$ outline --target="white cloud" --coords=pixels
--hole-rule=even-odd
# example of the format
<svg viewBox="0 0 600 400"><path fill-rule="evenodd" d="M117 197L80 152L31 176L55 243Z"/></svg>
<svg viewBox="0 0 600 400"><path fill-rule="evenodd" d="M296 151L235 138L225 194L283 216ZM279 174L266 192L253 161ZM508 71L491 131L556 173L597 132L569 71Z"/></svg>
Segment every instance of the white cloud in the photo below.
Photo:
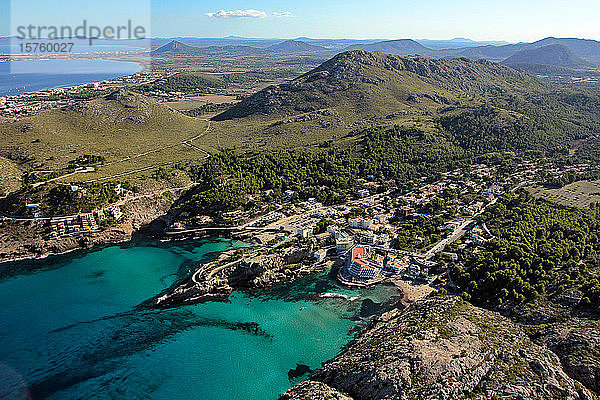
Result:
<svg viewBox="0 0 600 400"><path fill-rule="evenodd" d="M213 18L221 18L225 19L232 18L267 18L267 13L263 11L249 9L247 10L234 10L228 11L222 10L215 12L206 13L207 16Z"/></svg>
<svg viewBox="0 0 600 400"><path fill-rule="evenodd" d="M286 11L284 12L273 12L272 14L273 16L278 18L285 17L293 17L293 16L292 12Z"/></svg>

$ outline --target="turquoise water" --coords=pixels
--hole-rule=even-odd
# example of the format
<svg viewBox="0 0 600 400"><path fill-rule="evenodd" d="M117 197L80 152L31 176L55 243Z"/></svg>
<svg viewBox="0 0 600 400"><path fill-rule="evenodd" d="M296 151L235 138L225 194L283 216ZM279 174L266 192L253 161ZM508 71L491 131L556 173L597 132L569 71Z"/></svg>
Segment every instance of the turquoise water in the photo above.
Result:
<svg viewBox="0 0 600 400"><path fill-rule="evenodd" d="M224 240L209 240L174 244L110 247L76 256L62 256L43 262L42 268L0 282L0 398L26 398L75 399L143 398L160 399L276 399L278 395L306 377L288 373L299 365L314 369L337 354L364 322L357 318L363 302L381 302L393 294L392 289L383 288L360 292L341 289L327 276L321 276L259 294L234 292L229 302L213 302L159 311L142 310L135 306L159 293L185 275L195 263L211 258L213 254L242 244ZM332 292L361 297L357 299L322 298L319 294Z"/></svg>
<svg viewBox="0 0 600 400"><path fill-rule="evenodd" d="M64 59L60 60L45 60L0 62L0 96L9 96L49 89L74 86L116 78L133 74L141 70L141 66L136 63L119 61L91 59Z"/></svg>

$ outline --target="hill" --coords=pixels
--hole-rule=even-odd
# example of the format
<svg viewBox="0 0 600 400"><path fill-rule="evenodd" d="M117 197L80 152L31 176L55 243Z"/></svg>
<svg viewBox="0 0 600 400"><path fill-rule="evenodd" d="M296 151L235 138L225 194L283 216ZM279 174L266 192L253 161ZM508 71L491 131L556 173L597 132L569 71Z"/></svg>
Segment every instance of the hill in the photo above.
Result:
<svg viewBox="0 0 600 400"><path fill-rule="evenodd" d="M568 375L557 356L544 346L532 342L521 327L498 314L473 306L454 297L432 297L419 300L404 310L393 310L372 324L338 356L325 364L306 381L291 389L282 396L280 400L298 400L312 398L341 399L424 399L498 399L497 393L519 394L510 398L544 399L559 398L577 400L593 398L594 394Z"/></svg>
<svg viewBox="0 0 600 400"><path fill-rule="evenodd" d="M549 37L533 43L532 42L531 47L542 47L550 45L561 45L567 48L577 56L595 64L600 64L600 42L595 40L572 38L559 38Z"/></svg>
<svg viewBox="0 0 600 400"><path fill-rule="evenodd" d="M0 197L7 193L9 193L19 188L22 173L16 163L6 158L0 157Z"/></svg>
<svg viewBox="0 0 600 400"><path fill-rule="evenodd" d="M315 69L287 84L267 88L250 97L231 109L216 117L217 120L245 117L252 114L296 113L333 107L356 113L365 113L372 112L381 114L384 110L406 108L422 102L438 105L452 105L455 101L455 91L483 91L499 85L509 77L524 80L532 79L525 74L510 68L485 61L478 62L464 59L436 60L418 56L402 57L378 52L350 51L339 54Z"/></svg>
<svg viewBox="0 0 600 400"><path fill-rule="evenodd" d="M0 124L0 156L19 162L24 171L40 170L53 171L60 175L68 171L68 167L76 160L87 155L102 157L104 165L95 172L71 176L71 180L91 180L147 168L146 175L155 171L151 167L175 163L179 161L202 160L207 155L199 149L203 145L194 141L197 150L181 143L201 135L206 129L208 122L188 117L141 95L121 89L106 96L89 101L76 102L58 109L48 110L24 119Z"/></svg>
<svg viewBox="0 0 600 400"><path fill-rule="evenodd" d="M592 64L584 60L576 55L568 48L563 45L558 44L554 44L532 49L526 49L519 52L508 58L501 63L512 66L518 66L524 64L550 65L567 68L584 68L589 66Z"/></svg>
<svg viewBox="0 0 600 400"><path fill-rule="evenodd" d="M431 49L438 50L464 48L482 46L493 45L495 46L506 45L510 43L499 41L476 41L466 38L454 38L449 40L441 40L421 39L417 39L416 41L426 47Z"/></svg>
<svg viewBox="0 0 600 400"><path fill-rule="evenodd" d="M532 50L545 47L551 45L559 45L563 46L573 53L574 55L594 64L600 64L600 42L592 40L549 37L532 43L522 43L499 46L495 46L491 45L474 47L463 49L446 50L444 54L439 54L448 57L464 57L474 59L484 58L490 60L500 62L524 50Z"/></svg>
<svg viewBox="0 0 600 400"><path fill-rule="evenodd" d="M346 48L345 51L363 50L366 51L380 51L385 53L404 56L411 55L434 55L436 52L428 48L411 39L402 39L398 40L385 41L369 44L362 44L352 45Z"/></svg>
<svg viewBox="0 0 600 400"><path fill-rule="evenodd" d="M177 55L191 55L200 53L202 50L201 48L190 46L175 40L172 41L160 47L153 51L152 50L152 55L174 54Z"/></svg>
<svg viewBox="0 0 600 400"><path fill-rule="evenodd" d="M328 50L323 47L309 44L305 42L296 40L288 40L268 47L269 50L280 52L289 52L294 53L305 52L320 52Z"/></svg>
<svg viewBox="0 0 600 400"><path fill-rule="evenodd" d="M512 44L501 46L487 45L474 47L463 49L459 49L453 50L445 56L458 57L463 57L476 60L479 59L485 59L499 62L513 55L522 50L528 48L529 44L525 43L521 43L517 44Z"/></svg>

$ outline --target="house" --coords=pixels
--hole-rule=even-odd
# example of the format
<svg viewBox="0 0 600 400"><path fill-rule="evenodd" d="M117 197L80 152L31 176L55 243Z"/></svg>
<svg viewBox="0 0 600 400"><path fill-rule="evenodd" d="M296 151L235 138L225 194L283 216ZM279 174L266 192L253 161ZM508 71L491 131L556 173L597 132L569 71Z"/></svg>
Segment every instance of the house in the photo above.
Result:
<svg viewBox="0 0 600 400"><path fill-rule="evenodd" d="M410 207L406 206L403 206L396 209L395 215L399 217L406 218L409 216L413 215L414 211L414 209Z"/></svg>
<svg viewBox="0 0 600 400"><path fill-rule="evenodd" d="M108 209L108 212L112 214L113 218L116 220L120 219L123 215L123 213L120 209L120 208L116 206L113 206Z"/></svg>
<svg viewBox="0 0 600 400"><path fill-rule="evenodd" d="M357 191L358 198L359 197L366 197L370 195L370 193L368 189L361 189Z"/></svg>
<svg viewBox="0 0 600 400"><path fill-rule="evenodd" d="M380 274L383 267L383 256L377 254L372 252L371 248L364 246L355 246L351 251L348 257L347 263L349 264L348 269L349 273L356 278L363 279L372 279L376 277Z"/></svg>
<svg viewBox="0 0 600 400"><path fill-rule="evenodd" d="M319 249L314 253L314 257L318 262L322 262L326 257L327 253L325 249Z"/></svg>
<svg viewBox="0 0 600 400"><path fill-rule="evenodd" d="M368 219L360 218L352 218L354 219L349 219L348 222L349 227L354 228L363 229L367 229L372 223L372 221Z"/></svg>
<svg viewBox="0 0 600 400"><path fill-rule="evenodd" d="M351 249L353 245L353 241L341 235L340 235L339 239L336 240L336 251L340 254L346 253L347 251Z"/></svg>
<svg viewBox="0 0 600 400"><path fill-rule="evenodd" d="M459 258L458 255L459 254L448 252L442 252L441 254L442 258L450 260L454 262L457 262Z"/></svg>
<svg viewBox="0 0 600 400"><path fill-rule="evenodd" d="M363 244L371 244L369 245L375 244L376 238L375 234L371 231L366 231L368 232L361 232L360 236L359 237L359 242Z"/></svg>
<svg viewBox="0 0 600 400"><path fill-rule="evenodd" d="M85 232L89 232L98 230L98 227L94 217L92 213L87 213L89 214L84 214L80 215L80 218L81 230Z"/></svg>
<svg viewBox="0 0 600 400"><path fill-rule="evenodd" d="M385 248L389 248L391 243L391 239L388 235L382 234L384 235L380 235L376 236L375 243L378 246Z"/></svg>
<svg viewBox="0 0 600 400"><path fill-rule="evenodd" d="M400 274L404 273L407 269L409 265L409 262L404 258L398 258L394 257L394 258L388 260L386 264L386 269L393 273L394 274Z"/></svg>
<svg viewBox="0 0 600 400"><path fill-rule="evenodd" d="M105 210L100 210L96 211L96 216L98 220L99 221L103 221L107 219L107 217L104 211Z"/></svg>
<svg viewBox="0 0 600 400"><path fill-rule="evenodd" d="M312 228L304 227L305 228L301 228L297 229L296 234L301 237L306 238L313 234L313 230Z"/></svg>

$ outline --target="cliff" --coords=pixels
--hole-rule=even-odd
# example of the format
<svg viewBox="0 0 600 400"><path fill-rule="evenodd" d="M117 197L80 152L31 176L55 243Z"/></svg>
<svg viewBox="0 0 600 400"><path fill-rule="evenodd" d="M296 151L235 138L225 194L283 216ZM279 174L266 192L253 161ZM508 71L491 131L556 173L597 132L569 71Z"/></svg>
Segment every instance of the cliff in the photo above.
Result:
<svg viewBox="0 0 600 400"><path fill-rule="evenodd" d="M349 345L345 352L323 366L311 379L319 383L308 382L293 388L280 398L288 400L314 398L332 398L346 392L354 400L397 399L482 399L502 398L523 399L591 399L595 396L565 373L557 356L545 347L533 343L519 327L508 319L492 312L472 306L456 297L435 297L419 300L404 311L394 310L372 323L362 335ZM327 395L321 384L326 384L334 394Z"/></svg>

